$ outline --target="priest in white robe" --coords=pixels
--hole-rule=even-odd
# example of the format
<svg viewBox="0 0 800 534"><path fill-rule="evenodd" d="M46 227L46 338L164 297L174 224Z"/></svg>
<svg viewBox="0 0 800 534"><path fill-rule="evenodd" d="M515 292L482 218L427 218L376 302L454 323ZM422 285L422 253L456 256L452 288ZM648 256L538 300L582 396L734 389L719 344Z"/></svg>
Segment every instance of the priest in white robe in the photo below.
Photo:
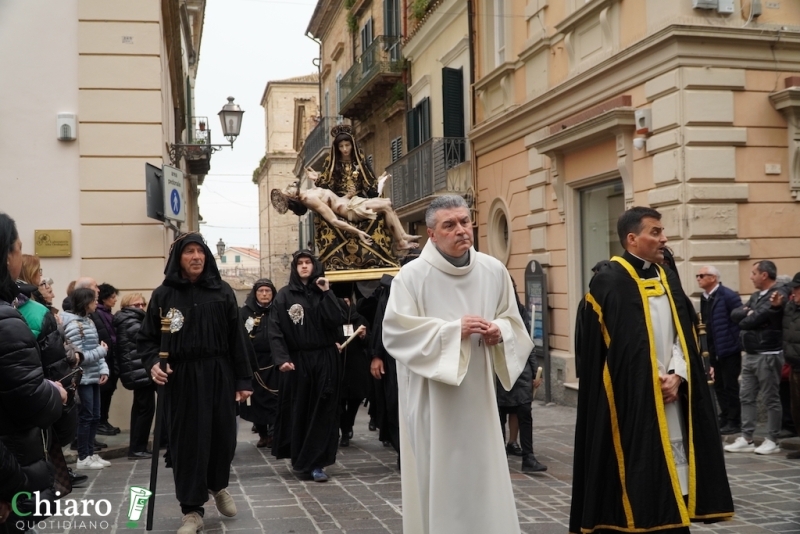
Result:
<svg viewBox="0 0 800 534"><path fill-rule="evenodd" d="M511 278L501 262L472 248L473 232L468 207L461 196L449 195L435 198L425 213L429 239L418 259L405 265L393 282L383 325L383 340L386 350L396 359L399 390L400 434L402 477L403 530L407 534L516 534L520 529L498 415L494 374L508 391L522 371L533 345L517 309Z"/></svg>

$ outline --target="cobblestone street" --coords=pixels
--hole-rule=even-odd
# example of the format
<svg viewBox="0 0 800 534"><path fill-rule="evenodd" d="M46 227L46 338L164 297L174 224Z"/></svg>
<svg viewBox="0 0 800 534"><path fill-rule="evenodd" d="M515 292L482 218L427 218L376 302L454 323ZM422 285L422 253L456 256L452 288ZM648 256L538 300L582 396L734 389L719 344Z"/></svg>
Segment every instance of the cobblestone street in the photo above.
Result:
<svg viewBox="0 0 800 534"><path fill-rule="evenodd" d="M249 423L242 422L239 432L239 442L229 489L237 504L239 514L233 518L221 518L211 500L206 506L205 531L210 533L229 532L256 533L327 533L342 532L363 534L401 532L401 492L395 452L377 441L377 433L368 431L366 410L362 408L356 423L355 435L349 448L340 449L336 465L326 469L332 480L324 484L297 479L285 461L272 458L265 449L256 449L257 436L251 433ZM573 429L575 409L561 406L546 406L536 401L534 408L534 441L537 458L549 467L546 473L530 475L520 473L520 457L511 457L509 463L523 533L566 533L570 500ZM724 523L692 526L692 532L711 532L723 534L787 533L800 531L800 461L786 459L784 455L726 454L729 477L735 498L736 519ZM144 531L144 515L135 527L128 524L129 486L148 486L150 462L128 460L124 457L112 460L112 466L99 471L88 471L90 479L84 488L77 489L68 497L74 499L107 499L111 504L111 513L105 517L96 515L75 519L73 527L68 525L69 518L52 518L36 529L41 533L127 532ZM171 472L163 467L159 471L158 494L154 532L175 532L180 525L180 509L175 499ZM123 444L127 434L108 438L110 455L114 456L114 443ZM786 442L796 444L796 437Z"/></svg>

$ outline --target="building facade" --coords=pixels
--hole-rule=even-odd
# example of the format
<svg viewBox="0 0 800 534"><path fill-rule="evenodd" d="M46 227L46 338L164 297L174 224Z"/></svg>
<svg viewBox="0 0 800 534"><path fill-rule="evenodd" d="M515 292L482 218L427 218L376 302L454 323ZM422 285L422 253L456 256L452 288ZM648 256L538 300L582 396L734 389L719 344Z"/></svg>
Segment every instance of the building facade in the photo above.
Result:
<svg viewBox="0 0 800 534"><path fill-rule="evenodd" d="M59 304L69 282L81 276L90 276L126 292L138 291L147 295L162 282L164 264L173 235L162 223L146 217L145 162L160 167L169 161L168 144L185 139L193 116L191 92L196 77L205 5L205 0L144 0L137 2L97 0L67 0L47 3L10 0L0 4L0 71L9 74L0 85L0 130L5 141L0 144L2 197L0 208L16 220L25 253L35 254L37 245L46 244L41 235L59 231L65 246L53 257L40 247L43 275L53 279ZM198 229L196 194L199 177L185 174L187 221L180 227L185 231ZM123 389L115 395L111 418L117 426L128 427L130 395Z"/></svg>
<svg viewBox="0 0 800 534"><path fill-rule="evenodd" d="M618 214L631 205L648 205L660 210L686 292L698 297L694 273L706 263L719 267L724 284L746 295L753 290L748 276L754 260L774 259L781 274L800 271L800 231L795 223L800 215L797 190L800 186L800 149L797 122L800 60L800 6L797 2L763 3L758 14L753 2L734 2L736 10L694 9L691 0L526 0L474 0L476 78L474 85L475 124L470 134L475 164L479 240L484 250L504 261L520 285L529 260L538 260L548 273L549 338L553 363L551 373L554 399L570 402L576 385L574 361L574 317L595 263L620 252L615 225Z"/></svg>
<svg viewBox="0 0 800 534"><path fill-rule="evenodd" d="M270 192L273 188L282 190L298 178L294 175L299 153L302 149L307 136L319 120L319 78L317 73L278 81L269 81L265 89L261 103L265 111L266 153L253 177L259 191L259 216L261 267L262 276L270 278L279 288L288 283L291 255L300 248L298 218L291 213L280 214L271 206Z"/></svg>

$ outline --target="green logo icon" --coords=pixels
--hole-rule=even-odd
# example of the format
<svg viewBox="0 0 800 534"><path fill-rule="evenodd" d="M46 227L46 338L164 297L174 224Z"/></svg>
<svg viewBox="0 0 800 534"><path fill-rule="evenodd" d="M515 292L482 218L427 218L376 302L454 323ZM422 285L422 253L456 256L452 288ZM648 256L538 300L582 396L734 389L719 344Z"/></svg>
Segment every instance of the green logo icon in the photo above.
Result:
<svg viewBox="0 0 800 534"><path fill-rule="evenodd" d="M148 500L152 496L152 492L145 488L139 487L130 487L130 500L128 512L128 522L126 526L129 528L136 528L138 520L140 519Z"/></svg>

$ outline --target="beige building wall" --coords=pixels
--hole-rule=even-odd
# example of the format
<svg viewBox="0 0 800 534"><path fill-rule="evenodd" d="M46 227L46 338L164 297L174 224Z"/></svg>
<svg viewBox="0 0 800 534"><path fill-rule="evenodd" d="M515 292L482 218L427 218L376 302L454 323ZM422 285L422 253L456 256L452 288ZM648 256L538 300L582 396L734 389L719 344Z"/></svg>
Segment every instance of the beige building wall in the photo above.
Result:
<svg viewBox="0 0 800 534"><path fill-rule="evenodd" d="M693 274L705 263L719 267L725 284L746 296L753 290L748 275L754 260L773 259L783 275L800 271L800 231L794 221L800 220L800 208L790 186L790 178L799 179L797 129L786 117L800 110L799 84L800 62L800 11L796 4L783 2L748 23L746 14L720 15L715 12L692 10L690 2L597 0L586 3L573 0L506 2L505 57L496 57L495 21L476 17L476 117L471 137L477 171L479 242L483 250L505 261L520 288L528 260L537 259L548 274L553 396L571 403L570 387L577 387L574 365L574 317L588 281L587 267L607 256L594 258L615 229L617 210L593 229L581 226L592 189L616 184L608 210L635 205L650 205L661 211L685 290L696 299L699 295ZM638 133L637 110L650 114L649 131ZM495 3L481 1L475 11L492 10Z"/></svg>
<svg viewBox="0 0 800 534"><path fill-rule="evenodd" d="M0 172L4 192L0 207L17 220L25 253L34 253L33 230L58 229L71 230L72 255L61 258L42 257L43 275L55 279L56 305L60 307L68 282L84 275L116 286L122 294L135 291L148 295L163 279L163 268L172 234L163 225L146 217L144 168L146 162L160 167L168 159L165 146L175 137L174 108L183 106L173 100L176 94L183 98L185 80L173 84L174 73L190 73L186 55L180 53L181 33L176 5L158 0L144 0L133 3L116 0L69 0L43 3L12 0L0 6L0 45L5 52L0 59L0 71L15 74L4 79L0 129L11 142L0 145L0 156L5 162ZM112 404L110 421L123 429L129 426L131 394L119 385ZM77 114L77 139L68 143L56 139L56 114L65 112ZM189 214L193 213L195 198L186 199ZM183 230L198 226L191 216ZM192 26L201 26L202 15Z"/></svg>
<svg viewBox="0 0 800 534"><path fill-rule="evenodd" d="M283 189L296 180L294 172L298 154L295 150L295 131L298 119L304 123L300 130L305 129L309 119L318 117L320 111L318 104L319 86L318 75L314 74L280 81L272 81L267 84L261 104L265 111L266 143L266 154L258 173L257 182L259 189L259 220L261 240L261 274L273 281L278 289L288 284L290 261L293 253L301 247L298 241L299 232L297 216L290 212L279 214L271 205L270 194L271 189Z"/></svg>

